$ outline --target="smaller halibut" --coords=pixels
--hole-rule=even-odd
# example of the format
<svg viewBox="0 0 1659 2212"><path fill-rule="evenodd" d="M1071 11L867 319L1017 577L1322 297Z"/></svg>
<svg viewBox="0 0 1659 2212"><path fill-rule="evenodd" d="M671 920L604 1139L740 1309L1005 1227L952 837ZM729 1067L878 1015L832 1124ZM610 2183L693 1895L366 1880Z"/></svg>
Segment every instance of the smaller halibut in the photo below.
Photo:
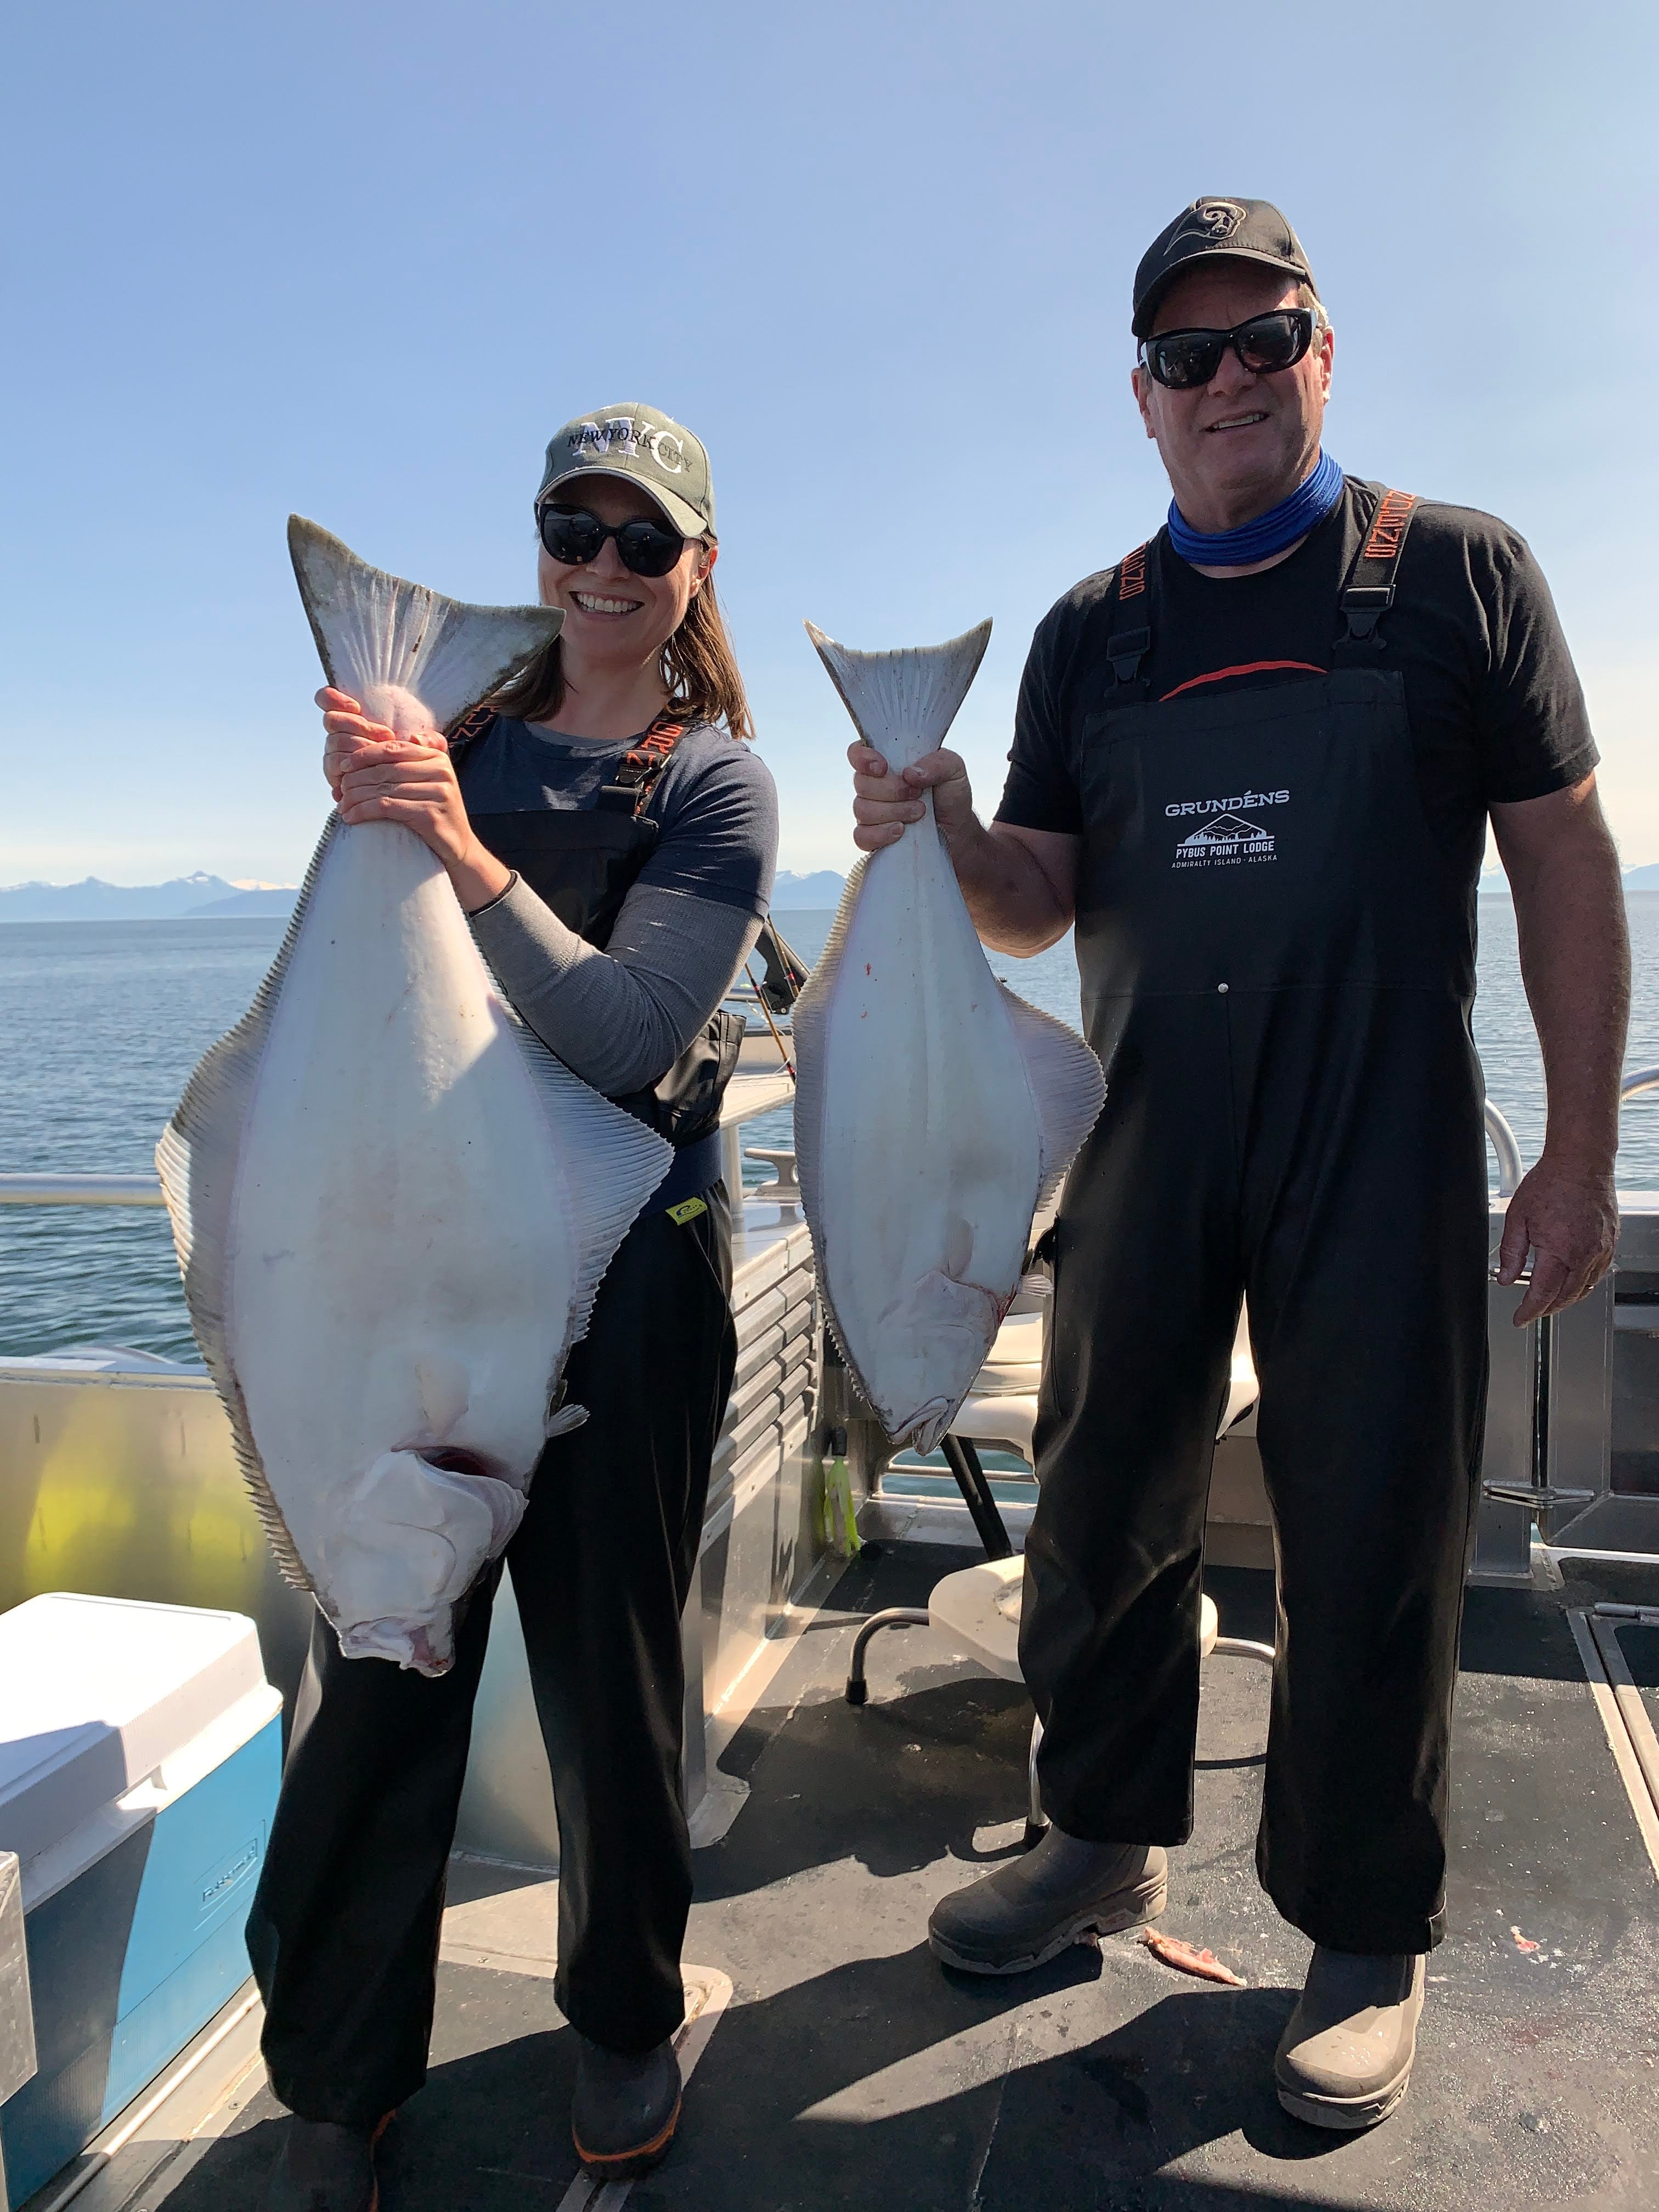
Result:
<svg viewBox="0 0 1659 2212"><path fill-rule="evenodd" d="M854 1377L892 1440L928 1452L947 1431L987 1357L1018 1285L1037 1211L1048 1203L1104 1103L1104 1077L1096 1056L1076 1032L1018 998L993 978L933 820L932 799L899 842L862 860L849 878L828 945L793 1012L798 1072L795 1121L798 1169L830 1323ZM984 655L989 622L941 647L878 653L854 651L806 627L860 735L899 772L941 744Z"/></svg>
<svg viewBox="0 0 1659 2212"><path fill-rule="evenodd" d="M284 1574L313 1594L349 1657L379 1657L435 1677L453 1664L455 1607L515 1532L544 1443L586 1417L561 1399L562 1370L617 1245L672 1161L672 1148L548 1054L495 990L441 862L401 823L343 825L333 816L323 834L280 953L246 1017L202 1060L156 1153L198 1344L228 1411L243 1470ZM402 734L447 728L557 634L556 612L465 606L369 568L318 526L294 518L289 535L297 578L328 679Z"/></svg>

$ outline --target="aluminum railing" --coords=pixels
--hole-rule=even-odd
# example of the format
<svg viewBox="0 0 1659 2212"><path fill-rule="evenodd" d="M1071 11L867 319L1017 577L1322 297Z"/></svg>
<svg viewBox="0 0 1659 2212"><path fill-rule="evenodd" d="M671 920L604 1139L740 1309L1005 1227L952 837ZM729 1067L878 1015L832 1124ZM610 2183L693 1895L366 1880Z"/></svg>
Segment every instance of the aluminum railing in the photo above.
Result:
<svg viewBox="0 0 1659 2212"><path fill-rule="evenodd" d="M95 1174L0 1174L0 1203L38 1206L61 1205L161 1207L163 1203L159 1178L154 1176ZM1525 1170L1512 1126L1490 1099L1485 1104L1486 1133L1498 1164L1497 1196L1504 1200L1513 1195ZM1620 1103L1647 1090L1659 1088L1659 1066L1627 1073L1621 1085Z"/></svg>
<svg viewBox="0 0 1659 2212"><path fill-rule="evenodd" d="M150 1175L65 1174L0 1174L0 1203L40 1206L62 1205L161 1207L164 1203L159 1177Z"/></svg>
<svg viewBox="0 0 1659 2212"><path fill-rule="evenodd" d="M1488 1098L1484 1106L1485 1132L1497 1160L1498 1174L1497 1194L1501 1200L1508 1200L1518 1187L1524 1170L1520 1151L1512 1127L1502 1112Z"/></svg>

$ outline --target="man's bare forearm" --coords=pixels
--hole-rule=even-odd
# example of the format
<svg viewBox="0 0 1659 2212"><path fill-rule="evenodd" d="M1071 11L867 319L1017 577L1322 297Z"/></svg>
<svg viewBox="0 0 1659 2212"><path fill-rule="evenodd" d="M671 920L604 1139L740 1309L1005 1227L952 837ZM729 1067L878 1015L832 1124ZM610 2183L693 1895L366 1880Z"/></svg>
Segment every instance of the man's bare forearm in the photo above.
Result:
<svg viewBox="0 0 1659 2212"><path fill-rule="evenodd" d="M931 809L976 930L984 944L1017 957L1030 957L1057 941L1072 924L1082 837L997 822L988 830L974 812L970 784L962 757L943 747L894 775L881 755L860 740L848 748L854 775L854 841L863 851L875 853L896 843Z"/></svg>
<svg viewBox="0 0 1659 2212"><path fill-rule="evenodd" d="M1540 1040L1546 1075L1547 1112L1546 1152L1609 1172L1618 1140L1619 1094L1629 1012L1630 963L1627 931L1617 854L1594 800L1540 851L1504 855L1514 894L1522 978Z"/></svg>
<svg viewBox="0 0 1659 2212"><path fill-rule="evenodd" d="M969 915L982 942L997 951L1027 958L1055 943L1073 924L1073 888L1061 870L1060 881L1026 844L1004 824L994 824L988 829L971 816L945 839Z"/></svg>

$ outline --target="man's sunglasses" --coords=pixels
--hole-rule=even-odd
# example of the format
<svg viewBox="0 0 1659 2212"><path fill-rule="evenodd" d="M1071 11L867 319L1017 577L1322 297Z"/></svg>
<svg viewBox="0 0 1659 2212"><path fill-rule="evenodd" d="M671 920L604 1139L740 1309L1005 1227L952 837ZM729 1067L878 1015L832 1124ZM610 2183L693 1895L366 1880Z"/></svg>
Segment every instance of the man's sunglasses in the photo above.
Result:
<svg viewBox="0 0 1659 2212"><path fill-rule="evenodd" d="M1141 361L1154 380L1172 389L1189 389L1206 386L1215 376L1229 348L1246 369L1259 375L1279 372L1292 367L1309 352L1316 321L1310 309L1279 309L1253 318L1228 331L1188 329L1162 333L1141 341Z"/></svg>
<svg viewBox="0 0 1659 2212"><path fill-rule="evenodd" d="M633 520L619 526L608 526L586 509L549 505L539 510L538 520L541 542L552 559L567 565L584 565L597 559L607 538L615 538L619 560L629 572L643 577L659 578L672 569L681 557L686 542L684 537L643 520Z"/></svg>

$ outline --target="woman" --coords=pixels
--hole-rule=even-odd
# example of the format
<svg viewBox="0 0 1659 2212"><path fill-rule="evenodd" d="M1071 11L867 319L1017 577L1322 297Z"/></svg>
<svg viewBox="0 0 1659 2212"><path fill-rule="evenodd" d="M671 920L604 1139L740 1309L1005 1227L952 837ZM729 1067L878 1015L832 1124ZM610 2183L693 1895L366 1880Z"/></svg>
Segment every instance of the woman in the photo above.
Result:
<svg viewBox="0 0 1659 2212"><path fill-rule="evenodd" d="M507 1556L557 1804L562 1856L556 1997L580 2041L573 2131L585 2167L606 2180L642 2174L666 2154L678 2114L679 1952L692 1887L681 1770L681 1616L698 1549L710 1462L733 1370L728 1199L720 1178L719 1105L739 1030L716 1010L763 919L775 851L772 778L749 750L750 714L712 586L717 551L707 456L690 432L638 404L574 421L552 440L537 502L541 600L564 613L561 638L500 696L445 739L396 740L342 693L325 690L325 769L344 823L404 823L442 860L490 968L524 1019L571 1068L675 1142L676 1164L614 1259L567 1380L590 1420L547 1446ZM248 1928L266 2009L264 2049L275 2092L293 2112L270 2200L288 2212L368 2212L375 2200L374 2145L388 2117L424 2080L440 1915L497 1571L469 1601L451 1674L434 1681L378 1660L345 1660L320 1618L315 1626L266 1866Z"/></svg>

